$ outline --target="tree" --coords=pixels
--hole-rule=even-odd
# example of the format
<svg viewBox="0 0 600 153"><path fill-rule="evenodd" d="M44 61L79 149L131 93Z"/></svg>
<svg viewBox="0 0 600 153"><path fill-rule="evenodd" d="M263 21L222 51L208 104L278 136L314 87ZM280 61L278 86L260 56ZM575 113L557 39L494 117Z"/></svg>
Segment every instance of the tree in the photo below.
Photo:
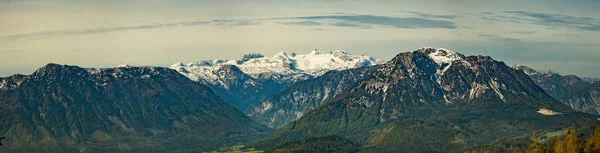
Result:
<svg viewBox="0 0 600 153"><path fill-rule="evenodd" d="M6 138L7 137L0 137L0 146L4 145L2 144L2 140Z"/></svg>
<svg viewBox="0 0 600 153"><path fill-rule="evenodd" d="M583 152L582 143L582 135L580 135L576 134L575 124L572 124L567 133L564 140L565 153L578 153Z"/></svg>
<svg viewBox="0 0 600 153"><path fill-rule="evenodd" d="M520 150L520 146L519 148L518 146L514 148L509 150L509 153L522 153L521 148Z"/></svg>
<svg viewBox="0 0 600 153"><path fill-rule="evenodd" d="M584 151L582 152L587 153L596 153L600 152L600 121L596 126L593 134L588 140L586 144L585 143Z"/></svg>
<svg viewBox="0 0 600 153"><path fill-rule="evenodd" d="M534 133L531 138L532 143L529 145L527 150L526 153L543 153L544 151L544 145L538 142L538 136Z"/></svg>
<svg viewBox="0 0 600 153"><path fill-rule="evenodd" d="M556 139L553 149L554 147L554 153L566 153L566 150L565 145L562 139L558 138L557 137L557 141Z"/></svg>

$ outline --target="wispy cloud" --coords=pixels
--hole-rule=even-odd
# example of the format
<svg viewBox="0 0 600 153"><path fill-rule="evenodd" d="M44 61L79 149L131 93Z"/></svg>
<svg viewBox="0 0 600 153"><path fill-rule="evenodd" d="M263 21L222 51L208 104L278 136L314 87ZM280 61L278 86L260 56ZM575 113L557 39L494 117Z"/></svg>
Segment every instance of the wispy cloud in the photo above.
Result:
<svg viewBox="0 0 600 153"><path fill-rule="evenodd" d="M555 28L556 27L560 27L564 28L581 30L594 31L600 31L600 21L593 18L587 17L580 17L567 15L547 13L543 13L523 11L504 11L504 13L511 15L512 18L526 23L538 25Z"/></svg>
<svg viewBox="0 0 600 153"><path fill-rule="evenodd" d="M517 17L513 16L510 16L502 14L498 14L490 12L480 12L482 13L475 15L481 20L483 20L495 22L506 22L517 23L521 24L524 23L522 18Z"/></svg>
<svg viewBox="0 0 600 153"><path fill-rule="evenodd" d="M521 34L527 35L532 34L536 34L539 32L535 31L515 31L512 33Z"/></svg>
<svg viewBox="0 0 600 153"><path fill-rule="evenodd" d="M336 23L329 24L330 26L345 27L360 27L363 25L351 23L345 22L334 22Z"/></svg>
<svg viewBox="0 0 600 153"><path fill-rule="evenodd" d="M0 36L0 38L7 39L15 39L28 38L40 37L63 36L82 35L89 34L93 34L120 31L132 30L151 29L168 27L185 26L190 26L205 25L211 22L205 21L186 21L184 22L162 23L153 24L137 25L124 26L106 27L101 27L81 29L72 29L54 30L37 32L21 34L10 35Z"/></svg>
<svg viewBox="0 0 600 153"><path fill-rule="evenodd" d="M496 35L490 34L479 34L478 37L491 41L500 42L515 42L520 41L520 39L510 38Z"/></svg>
<svg viewBox="0 0 600 153"><path fill-rule="evenodd" d="M217 25L222 26L243 26L256 25L260 25L260 22L248 20L226 20L216 19L211 21Z"/></svg>
<svg viewBox="0 0 600 153"><path fill-rule="evenodd" d="M312 26L323 25L319 22L311 21L294 21L290 22L277 22L284 25L297 25L308 26Z"/></svg>
<svg viewBox="0 0 600 153"><path fill-rule="evenodd" d="M424 18L429 18L446 19L453 19L458 18L461 16L455 15L443 15L431 14L423 12L417 11L396 11L399 12L413 14L413 15Z"/></svg>
<svg viewBox="0 0 600 153"><path fill-rule="evenodd" d="M325 21L329 20L340 21L344 21L344 23L349 23L357 25L371 25L385 26L397 28L414 29L438 28L447 29L457 29L456 23L449 21L441 20L429 19L414 17L409 17L405 18L399 17L381 16L371 15L328 15L326 16L305 16L301 17L281 18L276 19L296 19L318 21ZM335 21L334 24L335 27ZM354 27L360 27L356 26Z"/></svg>

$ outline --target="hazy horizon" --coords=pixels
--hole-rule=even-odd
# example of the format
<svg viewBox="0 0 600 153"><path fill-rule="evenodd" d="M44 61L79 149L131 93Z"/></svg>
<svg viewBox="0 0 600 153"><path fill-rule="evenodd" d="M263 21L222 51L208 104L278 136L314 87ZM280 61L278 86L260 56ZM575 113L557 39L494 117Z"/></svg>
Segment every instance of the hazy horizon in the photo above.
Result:
<svg viewBox="0 0 600 153"><path fill-rule="evenodd" d="M15 74L29 74L48 63L55 63L88 67L112 67L123 64L135 65L168 66L176 62L186 63L210 59L239 59L244 53L259 53L269 56L282 51L288 52L307 53L314 49L325 50L344 50L356 55L367 55L382 59L390 59L399 53L409 51L428 46L451 49L466 55L486 55L510 65L521 64L540 70L551 69L562 74L572 74L584 77L599 77L600 49L600 11L596 9L600 2L588 1L488 1L402 1L353 2L339 1L322 2L268 1L188 1L184 0L166 1L153 0L149 1L129 0L125 1L15 0L0 0L0 21L0 48L0 77Z"/></svg>

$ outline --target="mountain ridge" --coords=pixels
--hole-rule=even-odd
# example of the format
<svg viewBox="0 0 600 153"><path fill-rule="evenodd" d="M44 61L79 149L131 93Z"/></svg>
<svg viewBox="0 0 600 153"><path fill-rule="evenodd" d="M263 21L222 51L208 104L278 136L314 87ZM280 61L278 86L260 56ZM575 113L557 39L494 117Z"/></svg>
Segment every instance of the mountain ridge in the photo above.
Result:
<svg viewBox="0 0 600 153"><path fill-rule="evenodd" d="M346 88L334 97L295 121L287 123L273 135L256 143L257 147L301 139L331 135L338 135L369 147L362 149L367 152L385 152L440 151L471 147L484 144L488 144L500 139L515 137L532 132L548 131L567 126L572 122L579 124L587 124L597 121L598 116L577 113L569 107L554 99L532 81L523 71L514 69L488 56L457 56L445 50L432 48L422 48L415 51L400 53L389 62L371 67L374 72ZM430 55L436 55L460 57L452 60L433 59ZM543 113L548 110L556 113Z"/></svg>
<svg viewBox="0 0 600 153"><path fill-rule="evenodd" d="M460 73L466 70L471 71L482 69L475 64L483 65L487 63L496 63L490 56L465 56L459 53L443 48L424 47L412 52L400 53L390 61L379 65L368 67L332 72L332 75L324 75L320 77L298 83L280 94L268 98L259 105L246 113L258 122L271 127L279 127L288 122L297 119L302 115L328 101L356 82L361 80L368 79L363 76L376 75L371 77L382 77L364 86L373 92L383 92L381 101L389 98L386 92L394 82L390 82L385 76L407 79L422 77L426 77L425 81L405 86L407 87L420 86L424 83L431 84L427 86L439 99L431 99L419 98L415 100L429 103L442 100L444 104L449 104L466 99L474 99L481 95L492 97L496 100L505 101L504 90L508 84L495 80L491 77L496 70L490 70L490 74L485 69L480 75L490 79L486 80L478 79L473 72ZM521 83L534 84L528 81L528 75L510 71L503 62L496 64L491 64L492 68L501 66L507 73L507 78L520 78L515 82L509 82L511 87L513 86L518 90L527 90L538 95L528 95L524 92L519 94L529 97L534 96L548 98L542 90L536 86L522 87ZM458 84L449 84L447 80L456 80ZM411 89L405 89L407 93ZM395 65L403 65L398 67Z"/></svg>
<svg viewBox="0 0 600 153"><path fill-rule="evenodd" d="M4 149L14 152L66 151L81 151L87 149L103 152L158 151L192 150L207 151L212 148L227 144L247 142L270 133L269 129L254 122L237 109L226 104L207 87L192 81L172 69L160 67L143 67L85 68L51 63L24 77L20 85L10 90L0 92L4 98L0 99L0 134L7 137ZM168 146L159 146L162 144L172 144Z"/></svg>
<svg viewBox="0 0 600 153"><path fill-rule="evenodd" d="M528 74L532 80L534 80L536 84L545 90L548 94L564 103L574 109L578 111L594 114L600 114L600 99L598 95L600 91L597 87L597 84L600 84L600 81L589 82L574 75L562 75L558 73L550 71L537 71L529 67L522 65L515 65L514 68L519 69L525 70L529 72Z"/></svg>
<svg viewBox="0 0 600 153"><path fill-rule="evenodd" d="M359 67L375 65L381 63L382 61L373 57L352 55L345 51L340 50L332 51L320 51L314 50L309 53L303 54L280 52L270 57L266 57L261 54L253 53L244 55L242 59L238 60L208 60L184 64L180 62L173 64L171 67L192 80L199 82L210 87L223 99L228 103L243 111L245 111L257 105L266 98L272 95L277 94L285 90L294 84L301 81L311 79L324 74L331 70L342 70ZM224 77L222 69L235 69L235 73L229 73L229 77Z"/></svg>

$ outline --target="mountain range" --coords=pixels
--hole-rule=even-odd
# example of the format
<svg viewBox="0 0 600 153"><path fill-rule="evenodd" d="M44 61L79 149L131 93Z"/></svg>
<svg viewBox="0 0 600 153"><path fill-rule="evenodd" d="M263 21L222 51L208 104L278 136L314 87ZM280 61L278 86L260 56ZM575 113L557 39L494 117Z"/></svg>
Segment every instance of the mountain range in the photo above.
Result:
<svg viewBox="0 0 600 153"><path fill-rule="evenodd" d="M384 61L367 56L360 56L352 55L345 51L340 50L332 51L322 51L314 50L307 54L301 54L281 52L271 57L266 57L263 55L254 53L244 55L242 59L238 60L208 60L184 64L180 62L173 64L170 68L174 69L190 79L201 83L210 87L219 96L226 102L243 111L253 107L269 96L280 93L288 88L295 83L317 77L331 70L342 70L378 64Z"/></svg>
<svg viewBox="0 0 600 153"><path fill-rule="evenodd" d="M544 89L547 93L556 99L561 101L575 110L593 114L600 114L600 81L588 82L592 80L585 80L573 75L561 75L555 72L549 71L537 71L524 65L515 65L514 68L522 70L539 86Z"/></svg>
<svg viewBox="0 0 600 153"><path fill-rule="evenodd" d="M289 122L296 120L306 113L314 109L340 93L346 88L364 77L373 73L372 68L360 68L343 71L333 71L317 78L295 84L282 93L270 97L266 99L259 105L247 111L247 115L256 121L264 125L275 128L279 128ZM598 114L600 93L599 88L600 82L590 82L573 75L562 76L559 74L551 71L541 72L522 65L516 65L511 68L521 70L526 74L539 86L547 93L554 98L563 102L577 111L594 114ZM448 55L452 58L436 57L437 56L430 57L439 65L445 65L449 69L454 59L463 59L464 55L449 51L453 55ZM423 49L435 49L430 47L422 48ZM445 49L439 49L442 51L448 51ZM440 72L444 72L445 69L441 69ZM443 95L447 97L452 95Z"/></svg>
<svg viewBox="0 0 600 153"><path fill-rule="evenodd" d="M191 80L171 69L159 67L124 67L96 69L54 64L49 64L28 75L15 75L1 79L0 91L0 133L7 137L0 151L19 152L154 152L208 150L223 145L247 142L268 135L272 130L254 122L237 109L225 103L207 87Z"/></svg>
<svg viewBox="0 0 600 153"><path fill-rule="evenodd" d="M366 68L368 74L346 88L334 97L323 102L313 110L306 112L298 120L287 123L273 135L256 143L255 146L259 148L283 142L297 141L313 137L336 135L349 139L363 145L362 152L434 152L455 150L493 143L498 140L514 138L536 132L548 132L563 128L574 122L580 125L593 125L598 120L598 116L576 112L568 106L551 97L522 71L513 69L504 63L487 56L466 56L446 49L422 48L412 52L401 53L387 63ZM357 70L346 70L339 73L352 73Z"/></svg>
<svg viewBox="0 0 600 153"><path fill-rule="evenodd" d="M7 137L0 152L204 152L235 145L245 145L270 152L302 151L317 152L462 152L489 146L505 148L534 133L550 133L564 130L574 123L583 131L589 131L600 118L597 114L600 94L600 82L588 82L575 76L565 76L555 73L540 72L525 66L509 66L488 56L467 56L448 49L427 47L400 53L387 62L367 56L355 56L343 51L313 51L307 54L280 53L268 58L258 54L247 54L240 60L211 60L187 64L177 63L168 68L146 66L140 67L122 66L111 68L83 68L76 66L49 64L28 75L14 75L0 79L0 134Z"/></svg>

